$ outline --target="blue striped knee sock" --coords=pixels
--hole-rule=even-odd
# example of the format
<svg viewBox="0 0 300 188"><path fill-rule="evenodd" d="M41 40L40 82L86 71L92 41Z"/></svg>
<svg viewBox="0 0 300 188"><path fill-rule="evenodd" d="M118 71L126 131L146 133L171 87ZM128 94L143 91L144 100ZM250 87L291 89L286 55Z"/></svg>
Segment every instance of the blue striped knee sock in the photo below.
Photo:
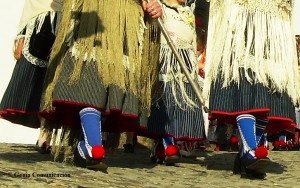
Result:
<svg viewBox="0 0 300 188"><path fill-rule="evenodd" d="M90 157L97 158L103 158L104 154L104 149L102 145L101 126L101 113L95 109L93 108L84 108L79 112L80 116L84 139L84 144L88 153Z"/></svg>
<svg viewBox="0 0 300 188"><path fill-rule="evenodd" d="M263 140L262 139L263 139L266 127L268 123L268 120L266 119L256 119L256 141L258 145L261 143L265 141ZM262 140L262 142L260 141Z"/></svg>
<svg viewBox="0 0 300 188"><path fill-rule="evenodd" d="M163 139L163 144L165 151L165 155L167 156L171 156L178 155L179 151L178 147L176 146L175 145L174 138L169 136L164 136Z"/></svg>
<svg viewBox="0 0 300 188"><path fill-rule="evenodd" d="M240 154L243 155L247 152L247 156L249 159L253 159L255 155L254 151L257 147L256 137L255 130L255 117L249 114L242 114L244 115L240 115L236 118L238 127L241 137L243 144L243 152Z"/></svg>
<svg viewBox="0 0 300 188"><path fill-rule="evenodd" d="M162 139L163 141L163 145L165 149L170 145L174 145L174 141L173 137L168 136L164 136Z"/></svg>

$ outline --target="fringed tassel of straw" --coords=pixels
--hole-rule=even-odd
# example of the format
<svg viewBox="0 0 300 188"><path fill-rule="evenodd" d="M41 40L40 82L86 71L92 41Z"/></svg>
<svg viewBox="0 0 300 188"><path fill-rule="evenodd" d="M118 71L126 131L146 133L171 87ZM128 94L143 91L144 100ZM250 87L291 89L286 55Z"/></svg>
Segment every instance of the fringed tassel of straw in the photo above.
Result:
<svg viewBox="0 0 300 188"><path fill-rule="evenodd" d="M54 42L50 56L49 64L48 65L47 74L45 78L45 90L44 94L42 98L41 109L52 109L52 92L59 76L61 69L62 64L62 60L66 53L68 49L70 43L72 43L73 35L73 30L75 26L75 19L81 11L82 7L83 0L65 0L62 10L62 16L55 42Z"/></svg>
<svg viewBox="0 0 300 188"><path fill-rule="evenodd" d="M129 60L129 70L128 80L126 80L126 84L129 89L134 95L138 96L138 91L140 90L141 76L140 71L141 73L142 61L142 51L144 43L143 42L140 36L144 33L141 29L141 22L144 15L141 5L133 1L128 1L128 3L126 3L125 14L125 36L124 40L127 42L124 42L126 51L123 53L128 54ZM137 11L132 11L132 10L136 10ZM130 19L134 18L134 20Z"/></svg>
<svg viewBox="0 0 300 188"><path fill-rule="evenodd" d="M139 97L141 101L142 107L142 111L145 112L146 116L150 115L151 102L151 98L153 87L158 80L158 76L159 68L158 64L159 60L160 42L160 31L157 24L156 26L154 21L153 23L150 18L145 15L146 17L146 21L145 26L141 24L141 30L144 30L143 36L143 45L142 58L140 88L140 92ZM145 29L145 31L143 27L147 28Z"/></svg>
<svg viewBox="0 0 300 188"><path fill-rule="evenodd" d="M61 129L54 129L52 136L51 142L52 148L51 147L51 152L54 157L54 161L57 161L59 154L61 150L62 145L61 145L59 141L58 143L58 138L61 134L61 130L60 132Z"/></svg>
<svg viewBox="0 0 300 188"><path fill-rule="evenodd" d="M80 138L81 134L81 129L77 129L71 128L67 126L62 126L61 129L55 129L53 133L52 140L52 153L54 157L54 161L58 161L62 160L66 163L73 164L73 152L76 148Z"/></svg>
<svg viewBox="0 0 300 188"><path fill-rule="evenodd" d="M65 148L64 151L64 161L65 163L74 164L74 150L75 150L80 139L82 135L82 133L81 129L77 129L65 126L63 130L65 130L66 133L64 137L61 141L63 142Z"/></svg>
<svg viewBox="0 0 300 188"><path fill-rule="evenodd" d="M43 130L42 134L47 134L45 135L48 138L45 140L51 140L50 143L52 147L51 148L51 152L54 156L54 160L56 160L58 156L59 152L61 148L58 141L57 136L59 134L58 129L60 129L61 126L55 123L48 121L47 119L41 118L40 123L41 121L41 124L40 129ZM45 137L43 135L41 136Z"/></svg>
<svg viewBox="0 0 300 188"><path fill-rule="evenodd" d="M99 0L90 0L88 1L84 1L82 7L82 12L81 12L79 25L77 39L75 43L74 42L74 47L76 50L74 55L76 64L74 69L71 75L69 80L70 84L74 84L80 77L81 72L84 65L84 63L88 63L92 61L95 57L94 52L94 46L96 35L98 23L100 21L98 17L99 4Z"/></svg>
<svg viewBox="0 0 300 188"><path fill-rule="evenodd" d="M96 46L96 60L98 67L98 74L102 80L104 86L117 85L121 90L126 90L125 85L125 68L123 64L123 44L126 36L125 23L125 16L126 4L129 0L116 0L112 2L109 0L101 0L99 6L98 16L100 19L98 26L98 30L96 38L96 41L100 41L100 45ZM130 21L134 22L133 18L128 18ZM129 36L133 38L136 36ZM129 11L135 11L135 9Z"/></svg>
<svg viewBox="0 0 300 188"><path fill-rule="evenodd" d="M99 75L102 79L104 86L115 85L124 91L132 93L139 98L143 106L150 110L151 88L150 86L152 77L148 74L158 75L151 70L157 65L157 62L152 63L155 58L157 58L158 51L153 46L158 46L155 38L154 29L149 27L145 32L144 14L140 2L132 0L117 0L112 3L108 0L100 1L98 15L100 21L96 41L101 41L101 46L96 51L96 59L98 66L98 71ZM151 50L152 54L148 54L147 50ZM112 15L112 10L116 10ZM147 72L147 75L143 74Z"/></svg>

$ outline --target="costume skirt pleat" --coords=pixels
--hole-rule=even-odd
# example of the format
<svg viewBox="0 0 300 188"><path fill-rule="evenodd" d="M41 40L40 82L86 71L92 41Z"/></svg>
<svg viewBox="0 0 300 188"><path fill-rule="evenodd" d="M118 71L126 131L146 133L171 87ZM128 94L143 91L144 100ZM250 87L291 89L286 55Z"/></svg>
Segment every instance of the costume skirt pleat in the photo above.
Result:
<svg viewBox="0 0 300 188"><path fill-rule="evenodd" d="M9 83L1 101L0 108L0 112L2 117L14 123L16 123L31 127L39 127L39 122L37 114L39 110L44 80L46 72L46 68L37 66L32 64L28 61L27 61L23 55L20 60L16 62L12 75L11 79Z"/></svg>
<svg viewBox="0 0 300 188"><path fill-rule="evenodd" d="M73 82L70 81L70 75L74 72L75 59L68 53L64 59L61 72L60 72L58 80L53 91L53 106L55 110L51 109L43 109L42 116L66 125L72 126L76 126L80 125L79 112L82 108L91 107L101 111L105 120L104 122L103 131L135 131L138 125L138 100L135 96L120 89L114 85L110 85L109 87L105 87L102 83L101 77L98 74L98 64L94 62L85 63L79 78Z"/></svg>
<svg viewBox="0 0 300 188"><path fill-rule="evenodd" d="M233 83L227 87L223 87L223 81L220 75L216 81L211 85L209 105L210 111L210 119L218 119L218 122L225 122L235 124L235 119L238 115L243 114L252 114L258 118L265 119L269 119L269 124L266 130L270 132L275 132L279 131L283 129L287 129L292 128L296 126L295 121L295 108L290 97L285 93L279 93L272 90L268 87L266 87L259 83L251 83L245 79L245 73L242 68L240 70L241 80L239 85ZM248 71L250 78L254 78L255 76L253 72Z"/></svg>
<svg viewBox="0 0 300 188"><path fill-rule="evenodd" d="M205 135L203 111L201 107L199 108L191 108L183 109L178 107L173 96L171 86L167 83L165 88L164 93L161 98L159 98L153 103L150 116L147 123L147 128L150 134L159 135L168 135L173 136L177 140L201 140L205 139ZM196 102L196 96L192 88L189 84L185 84L187 94ZM180 98L179 96L176 98Z"/></svg>

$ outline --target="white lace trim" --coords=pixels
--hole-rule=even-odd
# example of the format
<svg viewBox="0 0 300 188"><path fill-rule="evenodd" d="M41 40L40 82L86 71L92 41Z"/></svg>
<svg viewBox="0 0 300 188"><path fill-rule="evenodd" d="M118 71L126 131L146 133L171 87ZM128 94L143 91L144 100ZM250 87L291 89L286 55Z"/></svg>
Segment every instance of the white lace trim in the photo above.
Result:
<svg viewBox="0 0 300 188"><path fill-rule="evenodd" d="M22 36L24 36L25 37L24 42L22 53L26 59L28 61L32 64L41 67L47 67L48 63L48 61L42 60L30 54L29 50L30 40L32 35L35 28L36 26L37 30L37 34L40 30L42 25L43 25L45 17L47 16L48 12L41 14L30 21L26 26L26 30L25 35L18 35L16 38L18 39ZM52 29L53 28L57 28L57 26L58 25L54 26L54 19L56 14L60 14L61 13L50 12L51 16ZM55 33L57 32L53 29L53 33ZM59 21L57 21L57 24L58 24ZM60 18L56 19L59 20L59 19Z"/></svg>

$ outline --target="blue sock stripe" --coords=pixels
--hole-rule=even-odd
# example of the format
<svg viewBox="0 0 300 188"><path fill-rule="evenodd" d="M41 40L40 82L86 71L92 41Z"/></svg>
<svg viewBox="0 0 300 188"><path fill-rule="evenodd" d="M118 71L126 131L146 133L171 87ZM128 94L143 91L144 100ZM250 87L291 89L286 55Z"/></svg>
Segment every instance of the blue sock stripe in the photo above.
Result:
<svg viewBox="0 0 300 188"><path fill-rule="evenodd" d="M81 143L85 144L80 147L85 148L84 152L87 153L91 158L92 156L92 151L91 153L92 147L89 143L88 138L88 137L85 132L85 130L86 129L82 128L83 129L84 141Z"/></svg>
<svg viewBox="0 0 300 188"><path fill-rule="evenodd" d="M163 139L163 143L164 147L165 148L170 145L174 145L174 141L173 137L167 136L165 136L161 139Z"/></svg>
<svg viewBox="0 0 300 188"><path fill-rule="evenodd" d="M268 119L256 119L256 124L260 125L265 126L268 124Z"/></svg>
<svg viewBox="0 0 300 188"><path fill-rule="evenodd" d="M283 141L286 142L286 136L284 135L280 135L279 137L279 141Z"/></svg>
<svg viewBox="0 0 300 188"><path fill-rule="evenodd" d="M79 118L85 118L83 117L93 115L98 117L101 118L101 115L97 113L93 112L85 112L79 116L81 117Z"/></svg>
<svg viewBox="0 0 300 188"><path fill-rule="evenodd" d="M95 115L99 115L100 117L101 113L101 112L93 108L89 107L82 109L79 113L80 116L84 115L86 112L91 113L95 113Z"/></svg>
<svg viewBox="0 0 300 188"><path fill-rule="evenodd" d="M256 123L256 128L259 129L263 130L267 127L262 125L257 124Z"/></svg>
<svg viewBox="0 0 300 188"><path fill-rule="evenodd" d="M266 119L257 119L256 122L256 140L257 144L259 144L261 140L263 135L265 132L266 127L268 123L268 120Z"/></svg>
<svg viewBox="0 0 300 188"><path fill-rule="evenodd" d="M237 116L236 120L238 121L245 118L249 118L255 120L255 117L253 115L247 114L244 114Z"/></svg>
<svg viewBox="0 0 300 188"><path fill-rule="evenodd" d="M87 153L87 151L85 147L84 141L80 141L77 146L77 148L81 157L84 159L86 159L85 154L83 153Z"/></svg>
<svg viewBox="0 0 300 188"><path fill-rule="evenodd" d="M267 146L266 145L267 142L266 137L266 133L264 133L261 137L259 141L257 142L261 145Z"/></svg>

